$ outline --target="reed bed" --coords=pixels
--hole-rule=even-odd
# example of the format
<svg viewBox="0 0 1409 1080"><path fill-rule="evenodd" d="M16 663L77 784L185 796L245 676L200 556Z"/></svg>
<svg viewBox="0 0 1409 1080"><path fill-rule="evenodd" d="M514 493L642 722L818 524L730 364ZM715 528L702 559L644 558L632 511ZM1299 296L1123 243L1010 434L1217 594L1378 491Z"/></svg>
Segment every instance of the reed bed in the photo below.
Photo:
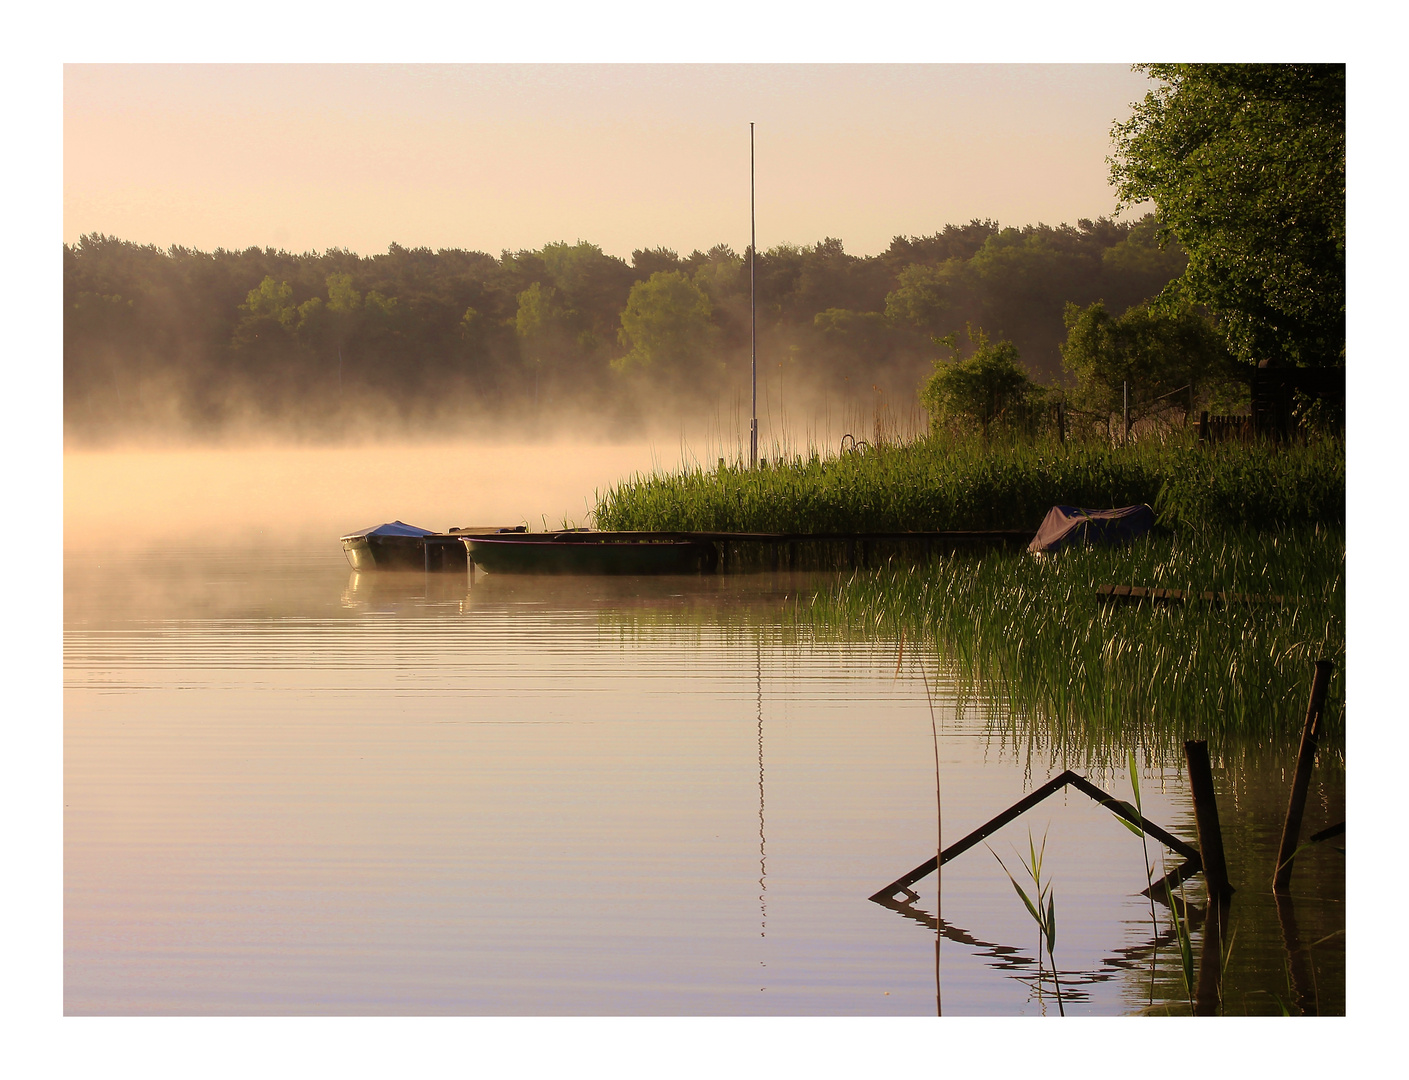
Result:
<svg viewBox="0 0 1409 1080"><path fill-rule="evenodd" d="M1067 445L935 437L829 456L817 452L769 459L758 470L724 462L712 469L697 467L632 477L598 497L594 522L601 529L770 532L869 532L1036 528L1050 507L1057 504L1108 507L1150 503L1167 526L1203 528L1271 528L1309 523L1338 526L1344 522L1345 458L1343 441L1323 440L1302 445L1244 444L1198 445L1181 436L1164 442L1149 440L1126 447L1089 443Z"/></svg>
<svg viewBox="0 0 1409 1080"><path fill-rule="evenodd" d="M1327 657L1344 673L1345 641L1344 531L1313 526L1278 534L1248 530L1224 533L1207 530L1150 538L1124 548L1075 550L1049 557L1009 554L948 557L925 567L895 564L851 577L796 600L787 618L816 633L917 642L936 648L944 668L987 707L990 723L1017 740L1034 739L1092 761L1112 754L1117 762L1136 744L1158 755L1173 753L1184 739L1203 738L1224 752L1254 739L1264 745L1296 745L1307 702L1313 661ZM1095 589L1107 583L1283 596L1283 605L1101 604ZM1333 681L1323 745L1332 753L1343 753L1343 674Z"/></svg>

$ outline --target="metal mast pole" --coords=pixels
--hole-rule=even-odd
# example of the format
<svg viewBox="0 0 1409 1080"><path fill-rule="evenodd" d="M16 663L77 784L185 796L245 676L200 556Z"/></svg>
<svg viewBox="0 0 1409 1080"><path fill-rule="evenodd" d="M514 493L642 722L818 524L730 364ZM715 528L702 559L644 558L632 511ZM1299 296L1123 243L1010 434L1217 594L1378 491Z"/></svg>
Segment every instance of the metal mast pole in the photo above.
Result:
<svg viewBox="0 0 1409 1080"><path fill-rule="evenodd" d="M757 389L756 319L755 263L756 251L756 225L754 163L754 123L750 121L750 190L751 212L750 275L752 386L752 415L750 433L750 468L756 468L758 460Z"/></svg>

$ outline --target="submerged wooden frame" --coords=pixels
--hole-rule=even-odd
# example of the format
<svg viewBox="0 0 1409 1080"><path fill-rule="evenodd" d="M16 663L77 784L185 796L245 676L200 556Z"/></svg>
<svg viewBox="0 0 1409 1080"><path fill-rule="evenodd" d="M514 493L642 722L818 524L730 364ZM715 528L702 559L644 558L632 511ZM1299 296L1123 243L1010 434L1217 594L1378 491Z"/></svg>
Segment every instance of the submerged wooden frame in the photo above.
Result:
<svg viewBox="0 0 1409 1080"><path fill-rule="evenodd" d="M975 846L996 831L1058 791L1071 785L1131 825L1141 829L1184 858L1184 862L1141 893L1163 900L1167 892L1204 868L1199 850L1174 836L1149 820L1128 804L1116 799L1074 771L1066 770L932 858L873 894L868 899L884 906L893 906L897 893L911 894L910 886L937 870L939 866Z"/></svg>

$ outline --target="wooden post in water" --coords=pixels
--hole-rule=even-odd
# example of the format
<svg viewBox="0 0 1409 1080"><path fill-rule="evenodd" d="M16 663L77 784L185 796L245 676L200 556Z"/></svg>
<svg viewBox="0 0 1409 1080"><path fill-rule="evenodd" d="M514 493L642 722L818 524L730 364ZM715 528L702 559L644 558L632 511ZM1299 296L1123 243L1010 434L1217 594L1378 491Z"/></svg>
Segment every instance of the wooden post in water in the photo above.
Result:
<svg viewBox="0 0 1409 1080"><path fill-rule="evenodd" d="M1228 881L1224 849L1217 809L1207 741L1185 741L1185 749L1193 800L1200 853L1210 907L1221 898L1226 898L1234 891Z"/></svg>
<svg viewBox="0 0 1409 1080"><path fill-rule="evenodd" d="M1293 784L1273 881L1274 892L1284 892L1289 890L1294 854L1298 846L1301 826L1310 779L1316 753L1321 718L1333 663L1325 659L1316 661L1311 695L1305 720Z"/></svg>

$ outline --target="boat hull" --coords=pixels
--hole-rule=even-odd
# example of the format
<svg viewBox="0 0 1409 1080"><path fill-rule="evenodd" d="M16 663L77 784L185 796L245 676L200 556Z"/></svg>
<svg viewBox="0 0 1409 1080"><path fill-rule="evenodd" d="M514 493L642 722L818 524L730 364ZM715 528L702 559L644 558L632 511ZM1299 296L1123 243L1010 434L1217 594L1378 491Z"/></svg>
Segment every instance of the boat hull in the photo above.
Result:
<svg viewBox="0 0 1409 1080"><path fill-rule="evenodd" d="M430 533L423 536L369 533L350 534L339 539L352 569L361 572L377 570L417 570L429 572L466 572L468 568L468 552L461 539L468 534L520 534L524 527L473 526L444 533Z"/></svg>
<svg viewBox="0 0 1409 1080"><path fill-rule="evenodd" d="M354 570L361 572L376 570L424 570L426 561L426 548L423 538L406 536L358 536L345 538L341 541L345 554Z"/></svg>
<svg viewBox="0 0 1409 1080"><path fill-rule="evenodd" d="M551 536L531 538L463 538L469 557L476 566L492 574L547 575L685 575L713 572L717 565L717 551L713 544L703 541L671 540L654 542L601 539L561 539Z"/></svg>

